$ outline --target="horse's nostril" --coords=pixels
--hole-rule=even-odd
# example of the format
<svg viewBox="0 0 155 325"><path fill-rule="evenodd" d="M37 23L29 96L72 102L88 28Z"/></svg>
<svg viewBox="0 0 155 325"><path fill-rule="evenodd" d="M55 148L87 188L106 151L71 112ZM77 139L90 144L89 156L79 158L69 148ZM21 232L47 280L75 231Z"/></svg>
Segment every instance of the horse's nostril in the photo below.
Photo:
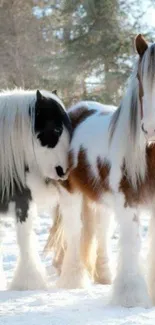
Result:
<svg viewBox="0 0 155 325"><path fill-rule="evenodd" d="M54 169L56 169L57 174L59 177L63 177L65 175L62 167L60 166L58 166Z"/></svg>

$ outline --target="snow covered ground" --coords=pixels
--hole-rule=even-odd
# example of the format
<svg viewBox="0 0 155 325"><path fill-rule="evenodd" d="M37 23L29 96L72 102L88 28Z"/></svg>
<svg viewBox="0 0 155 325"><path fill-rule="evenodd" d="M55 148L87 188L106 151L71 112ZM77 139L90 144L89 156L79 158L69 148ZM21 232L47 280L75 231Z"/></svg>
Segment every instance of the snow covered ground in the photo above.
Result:
<svg viewBox="0 0 155 325"><path fill-rule="evenodd" d="M56 275L50 266L50 258L45 259L42 255L43 262L46 264L50 277L51 288L47 292L35 291L16 292L6 291L0 292L0 325L85 325L148 325L155 325L155 308L146 310L141 308L127 309L120 307L111 307L108 303L111 288L108 286L94 285L88 290L60 290L55 287ZM16 257L18 253L16 243L14 226L8 226L6 223L6 235L4 245L4 266L8 281L12 278L13 270L15 266ZM37 230L39 241L39 250L41 255L46 240L49 227L51 221L49 217L43 216ZM117 251L116 243L117 243L117 234L112 238L113 256L113 261L114 263ZM144 218L142 231L143 233L143 240L146 236L147 230L147 219ZM147 241L143 242L143 250L144 256L146 255Z"/></svg>

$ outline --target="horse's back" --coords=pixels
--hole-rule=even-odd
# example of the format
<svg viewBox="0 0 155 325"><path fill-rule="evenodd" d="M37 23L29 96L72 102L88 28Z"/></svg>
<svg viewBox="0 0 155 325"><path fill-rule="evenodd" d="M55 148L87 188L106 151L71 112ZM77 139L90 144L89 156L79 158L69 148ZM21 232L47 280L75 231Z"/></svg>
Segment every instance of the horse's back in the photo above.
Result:
<svg viewBox="0 0 155 325"><path fill-rule="evenodd" d="M74 132L71 144L71 150L74 152L75 160L78 159L78 154L81 148L87 152L87 158L90 164L92 165L96 164L97 157L103 157L101 158L107 157L108 153L109 145L108 147L109 141L109 128L110 122L114 112L116 111L116 107L108 105L103 105L99 103L91 101L84 101L78 103L69 110L69 113L71 120L73 123Z"/></svg>
<svg viewBox="0 0 155 325"><path fill-rule="evenodd" d="M92 101L81 101L76 104L72 106L68 109L69 114L70 113L74 111L76 111L82 108L82 107L88 110L88 111L93 110L100 111L107 113L111 113L115 111L117 107L113 105L109 105L98 103L100 102Z"/></svg>

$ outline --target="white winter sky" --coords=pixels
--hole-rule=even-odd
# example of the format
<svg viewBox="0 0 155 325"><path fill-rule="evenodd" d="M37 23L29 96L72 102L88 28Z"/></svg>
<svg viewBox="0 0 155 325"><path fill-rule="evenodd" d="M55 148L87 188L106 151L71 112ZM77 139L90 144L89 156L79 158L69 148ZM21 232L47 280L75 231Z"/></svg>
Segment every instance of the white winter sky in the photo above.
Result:
<svg viewBox="0 0 155 325"><path fill-rule="evenodd" d="M153 7L148 9L147 10L143 18L144 22L148 24L150 27L151 29L151 26L154 30L155 28L155 6L153 9ZM145 2L145 0L144 0L144 4ZM145 8L145 3L144 6Z"/></svg>
<svg viewBox="0 0 155 325"><path fill-rule="evenodd" d="M149 30L150 31L154 33L155 33L155 0L149 1L151 0L141 0L140 2L141 8L144 13L143 17L141 18L143 23L146 24ZM142 30L141 33L146 32L146 30ZM133 0L126 0L128 3L128 1L130 2ZM153 1L154 1L154 5L153 6Z"/></svg>

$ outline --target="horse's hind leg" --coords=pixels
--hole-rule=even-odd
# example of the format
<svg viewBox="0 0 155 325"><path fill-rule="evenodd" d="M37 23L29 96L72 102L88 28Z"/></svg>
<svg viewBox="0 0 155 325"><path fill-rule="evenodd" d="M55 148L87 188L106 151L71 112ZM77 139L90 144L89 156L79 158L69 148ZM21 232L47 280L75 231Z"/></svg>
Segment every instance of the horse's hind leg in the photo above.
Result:
<svg viewBox="0 0 155 325"><path fill-rule="evenodd" d="M106 284L110 284L111 282L111 273L109 267L109 253L110 243L109 245L110 233L111 214L111 210L107 209L101 205L97 205L96 210L96 231L97 245L97 249L96 268L94 278L97 283Z"/></svg>
<svg viewBox="0 0 155 325"><path fill-rule="evenodd" d="M46 289L47 285L46 273L38 253L36 246L36 240L35 235L33 231L33 220L37 213L36 207L34 203L31 199L30 191L26 189L22 196L16 198L15 204L15 208L17 220L16 224L17 232L17 240L19 247L19 257L17 266L14 277L10 286L10 289L15 290L23 290Z"/></svg>
<svg viewBox="0 0 155 325"><path fill-rule="evenodd" d="M86 286L88 278L86 270L82 261L81 256L81 231L82 225L81 216L82 202L82 198L80 193L74 193L70 194L69 192L62 188L61 191L61 199L60 206L62 217L64 236L66 244L66 249L65 253L61 272L60 277L58 281L58 286L64 288L81 288Z"/></svg>

